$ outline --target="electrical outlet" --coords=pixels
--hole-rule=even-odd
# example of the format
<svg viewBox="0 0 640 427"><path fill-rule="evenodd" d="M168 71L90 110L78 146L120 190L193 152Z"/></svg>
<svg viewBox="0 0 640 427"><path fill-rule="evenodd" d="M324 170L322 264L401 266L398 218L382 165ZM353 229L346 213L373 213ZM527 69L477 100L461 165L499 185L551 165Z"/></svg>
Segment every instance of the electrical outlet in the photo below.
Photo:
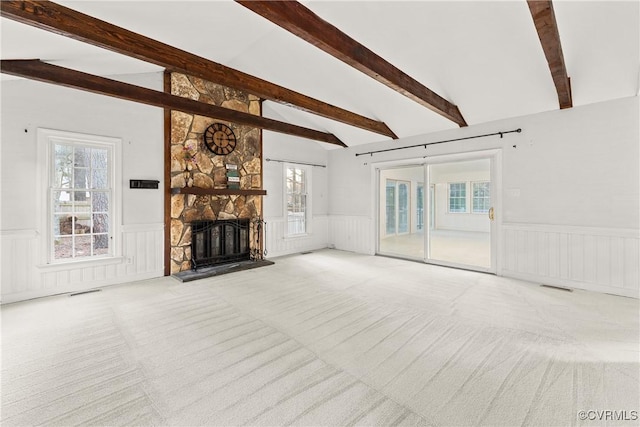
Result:
<svg viewBox="0 0 640 427"><path fill-rule="evenodd" d="M125 264L128 264L129 265L134 263L134 258L133 256L129 256L125 258Z"/></svg>

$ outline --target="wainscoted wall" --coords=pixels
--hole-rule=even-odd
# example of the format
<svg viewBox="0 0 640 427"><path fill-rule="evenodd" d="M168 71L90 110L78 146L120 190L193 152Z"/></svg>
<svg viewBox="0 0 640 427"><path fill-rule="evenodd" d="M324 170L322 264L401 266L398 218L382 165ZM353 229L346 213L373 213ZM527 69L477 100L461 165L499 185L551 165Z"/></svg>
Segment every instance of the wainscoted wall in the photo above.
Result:
<svg viewBox="0 0 640 427"><path fill-rule="evenodd" d="M499 275L544 284L596 291L638 298L638 289L640 289L640 235L639 230L520 224L509 223L502 225L501 248L499 255ZM363 216L329 216L329 242L338 249L367 254L375 254L375 237L372 232L371 219Z"/></svg>
<svg viewBox="0 0 640 427"><path fill-rule="evenodd" d="M501 152L501 205L496 214L496 219L506 226L499 235L498 274L529 280L535 283L554 284L637 297L640 291L638 237L640 233L640 170L638 160L640 154L639 133L640 102L638 96L468 126L428 135L419 135L394 141L394 147L409 147L417 144L483 134L499 130L521 128L523 132L503 138L489 138L430 146L427 153L432 160L438 156L497 150ZM419 163L425 154L423 147L380 153L364 159L355 154L387 148L387 142L376 143L329 151L329 193L330 241L335 247L369 254L375 246L375 229L358 223L376 217L378 190L375 177L375 166ZM549 226L535 226L522 224L553 224Z"/></svg>
<svg viewBox="0 0 640 427"><path fill-rule="evenodd" d="M362 216L331 215L329 221L329 241L336 249L374 255L375 251L375 236L372 219L368 217Z"/></svg>
<svg viewBox="0 0 640 427"><path fill-rule="evenodd" d="M40 267L36 265L40 257L39 233L34 230L1 231L2 242L0 255L2 292L2 304L49 295L92 289L97 287L163 276L163 235L164 225L160 224L129 225L122 227L122 256L112 259L99 260L79 265L68 264Z"/></svg>
<svg viewBox="0 0 640 427"><path fill-rule="evenodd" d="M40 290L40 283L34 263L35 260L40 259L40 246L38 240L38 233L34 230L11 230L11 231L0 231L1 242L0 249L0 281L2 288L2 302L6 303L15 295L27 294L32 291ZM23 298L13 298L14 301Z"/></svg>
<svg viewBox="0 0 640 427"><path fill-rule="evenodd" d="M0 127L0 195L0 281L2 303L156 277L163 276L162 260L163 242L164 198L162 190L129 189L129 179L160 180L160 189L164 186L163 135L163 109L49 84L22 79L2 81ZM42 252L40 230L43 199L38 194L42 185L38 160L39 146L37 135L40 128L52 129L120 139L122 181L118 190L122 197L118 202L123 211L116 243L121 249L116 259L95 261L88 263L38 267L46 257ZM156 90L163 90L163 72L117 76L118 80Z"/></svg>
<svg viewBox="0 0 640 427"><path fill-rule="evenodd" d="M327 248L329 244L329 219L325 216L313 216L311 224L311 232L308 236L290 238L285 237L285 233L287 224L284 218L267 218L266 230L265 234L266 240L267 258L269 258L318 249Z"/></svg>
<svg viewBox="0 0 640 427"><path fill-rule="evenodd" d="M640 233L636 230L582 227L518 224L508 223L502 225L502 275L547 284L592 290L637 298L640 287Z"/></svg>

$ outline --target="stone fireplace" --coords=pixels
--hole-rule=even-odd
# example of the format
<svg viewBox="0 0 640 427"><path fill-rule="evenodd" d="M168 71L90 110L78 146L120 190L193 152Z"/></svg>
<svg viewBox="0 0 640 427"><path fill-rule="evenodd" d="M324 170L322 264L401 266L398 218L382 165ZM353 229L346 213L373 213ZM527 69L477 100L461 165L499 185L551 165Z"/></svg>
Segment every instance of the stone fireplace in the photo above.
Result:
<svg viewBox="0 0 640 427"><path fill-rule="evenodd" d="M171 179L170 228L170 254L171 274L192 269L194 224L203 221L232 220L243 220L250 224L262 216L262 197L257 190L262 190L262 137L260 129L201 116L171 111L171 152L170 157ZM197 78L178 73L171 73L171 93L180 96L256 115L261 115L261 103L258 97ZM216 155L204 145L203 136L206 129L213 123L222 123L232 128L237 140L235 150L227 155ZM262 243L256 234L255 227L248 226L248 250L259 253L262 249ZM236 191L227 188L228 171L231 167L239 178L239 187Z"/></svg>

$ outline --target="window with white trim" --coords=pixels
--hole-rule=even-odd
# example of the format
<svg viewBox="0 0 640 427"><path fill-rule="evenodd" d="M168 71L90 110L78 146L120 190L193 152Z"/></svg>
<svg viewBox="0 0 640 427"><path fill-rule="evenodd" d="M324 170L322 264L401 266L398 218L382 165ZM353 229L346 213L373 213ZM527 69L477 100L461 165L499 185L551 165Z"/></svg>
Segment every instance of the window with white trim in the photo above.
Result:
<svg viewBox="0 0 640 427"><path fill-rule="evenodd" d="M291 165L285 165L286 208L287 236L303 235L308 233L309 197L308 191L310 178L309 173L309 169L304 167Z"/></svg>
<svg viewBox="0 0 640 427"><path fill-rule="evenodd" d="M43 130L48 146L47 154L48 170L47 189L48 243L48 261L52 263L86 260L114 256L113 238L115 204L114 191L115 175L114 154L116 146L116 139L89 136Z"/></svg>
<svg viewBox="0 0 640 427"><path fill-rule="evenodd" d="M457 182L455 183L449 183L449 213L467 213L467 201L466 182Z"/></svg>
<svg viewBox="0 0 640 427"><path fill-rule="evenodd" d="M491 206L490 187L490 182L486 181L482 182L472 182L472 213L488 213Z"/></svg>

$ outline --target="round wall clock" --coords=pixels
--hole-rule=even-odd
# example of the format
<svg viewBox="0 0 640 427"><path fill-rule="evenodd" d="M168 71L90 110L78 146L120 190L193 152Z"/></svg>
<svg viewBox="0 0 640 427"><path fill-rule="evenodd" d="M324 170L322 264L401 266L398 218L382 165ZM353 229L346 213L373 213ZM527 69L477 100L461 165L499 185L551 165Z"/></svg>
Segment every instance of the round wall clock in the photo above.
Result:
<svg viewBox="0 0 640 427"><path fill-rule="evenodd" d="M236 137L232 129L227 125L220 123L213 123L204 131L204 142L207 148L215 154L218 155L226 155L234 151L237 142Z"/></svg>

